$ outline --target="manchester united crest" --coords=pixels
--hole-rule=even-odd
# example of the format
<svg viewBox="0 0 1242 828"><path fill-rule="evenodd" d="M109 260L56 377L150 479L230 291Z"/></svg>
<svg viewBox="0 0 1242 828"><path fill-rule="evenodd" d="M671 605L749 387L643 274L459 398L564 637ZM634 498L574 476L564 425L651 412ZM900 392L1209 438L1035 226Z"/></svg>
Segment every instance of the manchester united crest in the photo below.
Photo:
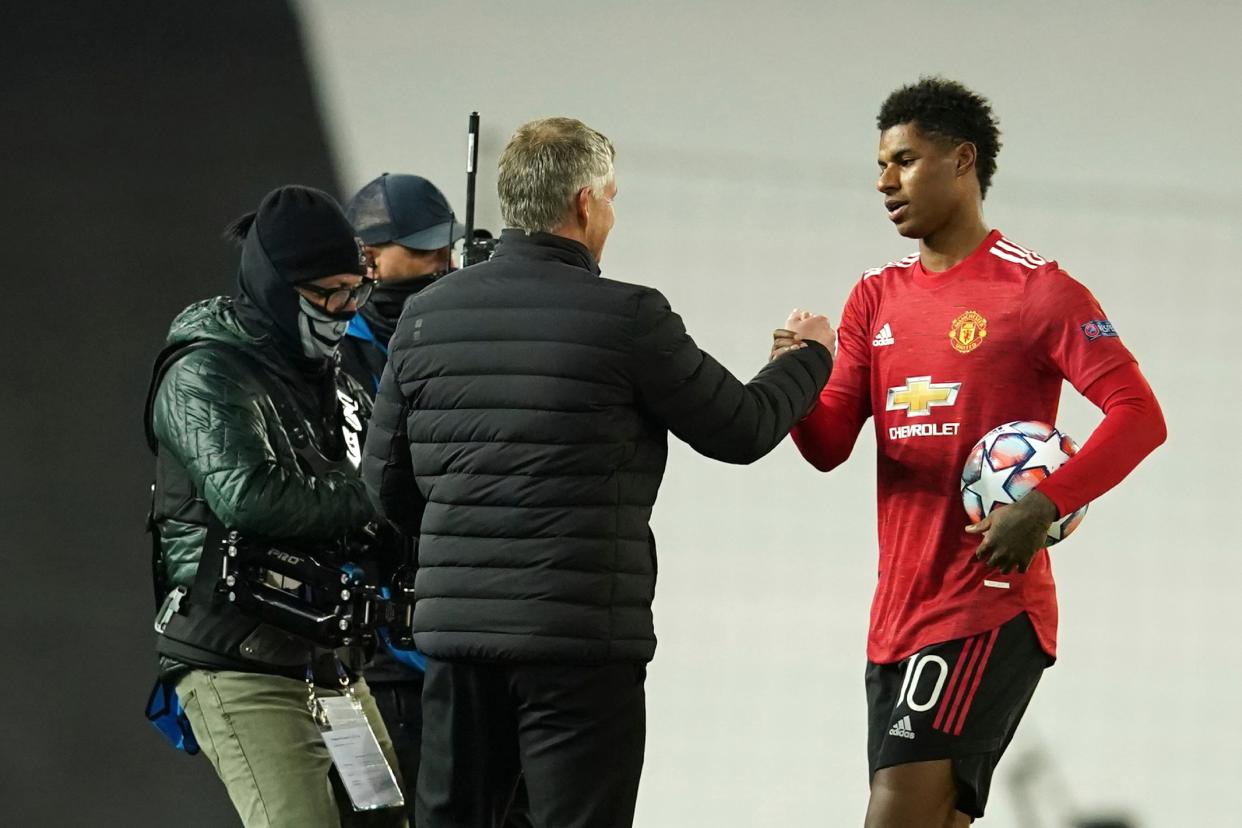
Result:
<svg viewBox="0 0 1242 828"><path fill-rule="evenodd" d="M952 324L949 336L953 348L961 353L970 353L979 347L987 335L987 320L975 311L967 311L955 319Z"/></svg>

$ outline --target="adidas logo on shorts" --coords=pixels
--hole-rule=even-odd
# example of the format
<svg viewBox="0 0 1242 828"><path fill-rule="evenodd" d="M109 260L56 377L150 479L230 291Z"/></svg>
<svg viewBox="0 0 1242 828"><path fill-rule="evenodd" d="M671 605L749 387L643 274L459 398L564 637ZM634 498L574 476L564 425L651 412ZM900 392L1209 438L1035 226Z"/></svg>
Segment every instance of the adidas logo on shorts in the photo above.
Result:
<svg viewBox="0 0 1242 828"><path fill-rule="evenodd" d="M907 715L893 725L887 733L890 735L908 739L914 739L915 735L912 730L912 725L909 716Z"/></svg>

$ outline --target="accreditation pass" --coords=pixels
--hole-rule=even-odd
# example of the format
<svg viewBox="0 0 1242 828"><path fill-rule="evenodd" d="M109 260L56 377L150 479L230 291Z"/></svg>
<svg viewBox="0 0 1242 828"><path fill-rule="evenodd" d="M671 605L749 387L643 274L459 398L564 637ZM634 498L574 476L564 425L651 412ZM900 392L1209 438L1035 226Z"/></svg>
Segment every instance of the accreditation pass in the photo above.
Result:
<svg viewBox="0 0 1242 828"><path fill-rule="evenodd" d="M355 811L367 811L404 805L404 799L394 773L380 747L360 703L351 693L335 697L320 697L315 700L324 715L319 717L321 734Z"/></svg>

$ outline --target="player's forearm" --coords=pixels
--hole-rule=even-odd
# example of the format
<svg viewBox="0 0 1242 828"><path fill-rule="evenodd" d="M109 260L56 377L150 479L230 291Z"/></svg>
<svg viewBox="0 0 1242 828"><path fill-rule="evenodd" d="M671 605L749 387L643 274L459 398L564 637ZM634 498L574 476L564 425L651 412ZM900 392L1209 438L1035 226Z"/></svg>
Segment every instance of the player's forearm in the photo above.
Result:
<svg viewBox="0 0 1242 828"><path fill-rule="evenodd" d="M1057 506L1060 515L1069 514L1108 491L1124 479L1140 462L1166 439L1167 430L1161 409L1152 391L1135 364L1131 363L1113 370L1084 390L1084 395L1105 412L1105 418L1075 457L1037 488Z"/></svg>
<svg viewBox="0 0 1242 828"><path fill-rule="evenodd" d="M790 433L801 455L819 471L827 472L843 463L851 454L864 420L844 414L821 399L807 416Z"/></svg>

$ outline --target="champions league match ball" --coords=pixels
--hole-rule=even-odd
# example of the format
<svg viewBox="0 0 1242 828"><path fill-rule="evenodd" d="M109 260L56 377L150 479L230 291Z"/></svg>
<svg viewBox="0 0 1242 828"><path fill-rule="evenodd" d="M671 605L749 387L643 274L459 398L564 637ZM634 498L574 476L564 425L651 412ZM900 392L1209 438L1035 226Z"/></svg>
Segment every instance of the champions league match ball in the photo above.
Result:
<svg viewBox="0 0 1242 828"><path fill-rule="evenodd" d="M969 454L961 475L961 489L964 507L972 522L980 522L996 508L1017 502L1078 452L1078 446L1071 438L1050 425L1032 421L1015 421L995 428L978 441ZM1052 524L1047 535L1047 547L1056 544L1072 533L1082 521L1087 510L1085 506Z"/></svg>

